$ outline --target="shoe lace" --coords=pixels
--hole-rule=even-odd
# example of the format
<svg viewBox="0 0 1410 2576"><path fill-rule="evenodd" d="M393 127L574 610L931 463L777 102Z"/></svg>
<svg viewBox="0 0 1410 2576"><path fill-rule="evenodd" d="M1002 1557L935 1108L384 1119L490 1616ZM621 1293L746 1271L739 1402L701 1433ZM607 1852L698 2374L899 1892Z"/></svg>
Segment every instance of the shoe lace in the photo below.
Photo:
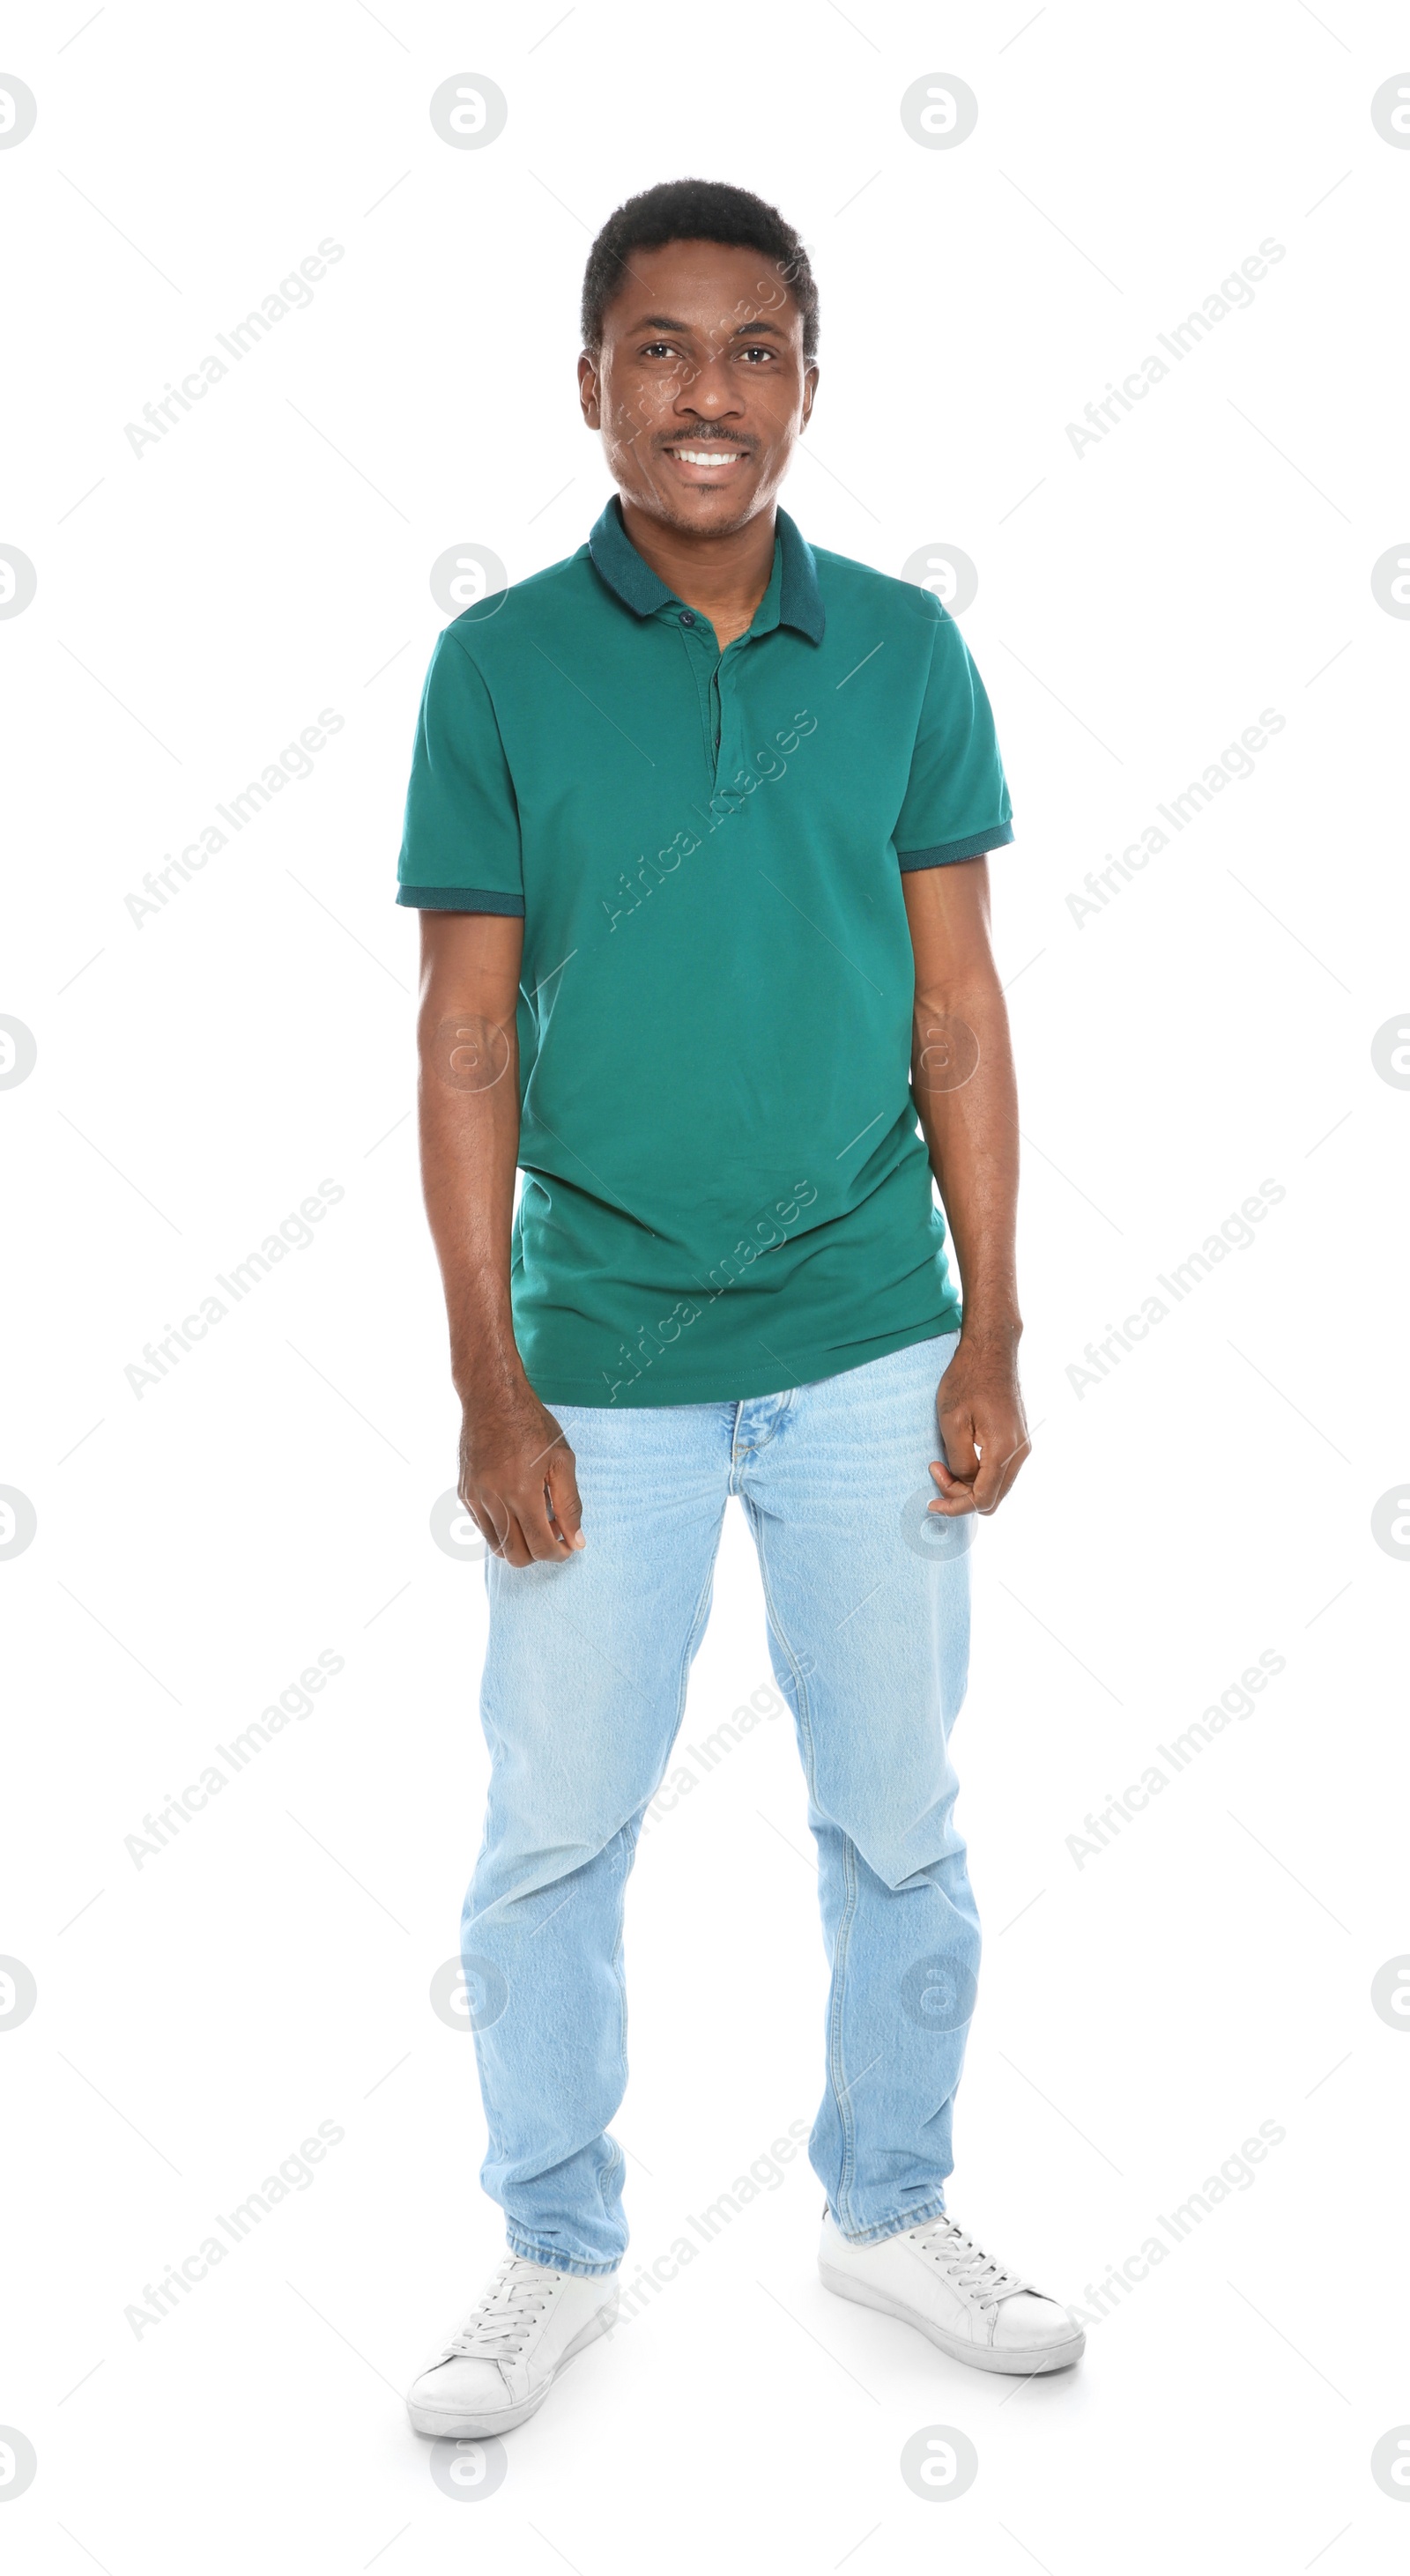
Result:
<svg viewBox="0 0 1410 2576"><path fill-rule="evenodd" d="M984 2310L994 2305L1001 2299L1021 2291L1026 2286L1020 2277L989 2256L952 2221L943 2216L912 2233L921 2251L935 2259L960 2291Z"/></svg>
<svg viewBox="0 0 1410 2576"><path fill-rule="evenodd" d="M509 2257L501 2266L468 2319L446 2347L444 2360L463 2358L512 2359L519 2353L534 2321L543 2310L559 2276L523 2258Z"/></svg>

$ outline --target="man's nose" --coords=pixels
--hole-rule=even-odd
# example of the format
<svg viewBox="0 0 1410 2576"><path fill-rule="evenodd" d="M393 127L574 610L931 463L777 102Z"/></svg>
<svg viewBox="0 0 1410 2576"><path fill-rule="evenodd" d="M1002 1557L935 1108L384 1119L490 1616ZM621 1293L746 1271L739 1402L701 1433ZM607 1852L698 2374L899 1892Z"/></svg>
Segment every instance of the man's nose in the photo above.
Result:
<svg viewBox="0 0 1410 2576"><path fill-rule="evenodd" d="M677 408L693 410L701 416L713 417L726 410L741 408L739 398L721 358L715 358L706 362L699 371L682 389Z"/></svg>

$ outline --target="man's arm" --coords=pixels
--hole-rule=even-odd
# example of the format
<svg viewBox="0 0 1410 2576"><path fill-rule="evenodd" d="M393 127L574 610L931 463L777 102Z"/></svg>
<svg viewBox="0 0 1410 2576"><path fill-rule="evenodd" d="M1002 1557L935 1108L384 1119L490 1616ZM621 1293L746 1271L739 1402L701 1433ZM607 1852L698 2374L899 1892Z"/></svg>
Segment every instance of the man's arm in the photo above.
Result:
<svg viewBox="0 0 1410 2576"><path fill-rule="evenodd" d="M1018 1173L1017 1100L1006 1009L990 945L987 859L903 871L902 881L915 959L915 1008L911 1078L915 1103L955 1246L963 1294L962 1337L937 1395L937 1415L947 1461L932 1465L941 1496L930 1509L945 1517L993 1512L1018 1473L1030 1447L1018 1379L1017 1344L1022 1330L1015 1277L1015 1228Z"/></svg>
<svg viewBox="0 0 1410 2576"><path fill-rule="evenodd" d="M510 1295L510 1243L519 1135L519 1070L515 1021L524 926L518 917L422 912L422 971L418 1020L420 1137L425 1204L445 1286L453 1380L464 1410L458 1493L494 1552L513 1566L561 1558L584 1543L573 1457L560 1427L529 1386L515 1342Z"/></svg>

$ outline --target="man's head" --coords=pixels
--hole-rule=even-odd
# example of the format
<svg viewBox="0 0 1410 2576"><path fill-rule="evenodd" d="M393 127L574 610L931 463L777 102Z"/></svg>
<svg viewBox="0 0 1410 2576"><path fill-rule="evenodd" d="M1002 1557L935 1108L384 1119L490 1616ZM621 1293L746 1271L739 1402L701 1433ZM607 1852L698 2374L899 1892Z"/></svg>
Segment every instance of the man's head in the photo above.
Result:
<svg viewBox="0 0 1410 2576"><path fill-rule="evenodd" d="M686 180L657 186L619 207L592 245L584 281L579 379L585 422L601 432L608 468L624 497L657 521L697 534L724 534L739 528L772 503L811 408L817 377L818 298L806 251L776 209L744 190L713 182Z"/></svg>

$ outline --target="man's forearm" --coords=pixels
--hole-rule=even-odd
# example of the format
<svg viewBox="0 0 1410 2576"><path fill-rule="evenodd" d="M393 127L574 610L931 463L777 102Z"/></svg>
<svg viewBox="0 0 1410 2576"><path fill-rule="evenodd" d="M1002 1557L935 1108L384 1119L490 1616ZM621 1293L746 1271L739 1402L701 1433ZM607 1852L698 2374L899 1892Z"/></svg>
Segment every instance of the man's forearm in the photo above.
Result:
<svg viewBox="0 0 1410 2576"><path fill-rule="evenodd" d="M421 994L418 1024L421 1150L425 1204L445 1287L453 1380L463 1405L458 1492L494 1553L512 1567L562 1559L585 1544L571 1447L528 1381L514 1335L510 1272L512 1219L520 1124L517 1012L523 922L503 915L423 913Z"/></svg>
<svg viewBox="0 0 1410 2576"><path fill-rule="evenodd" d="M486 957L468 922L464 941L448 942L444 929L424 968L418 1021L420 1145L425 1204L445 1290L453 1380L461 1398L524 1380L514 1335L510 1291L510 1247L520 1122L518 1055L515 1019L517 951L507 923L491 924Z"/></svg>
<svg viewBox="0 0 1410 2576"><path fill-rule="evenodd" d="M483 1386L498 1376L521 1375L514 1338L510 1294L510 1240L518 1141L517 1054L511 1039L504 1076L487 1091L461 1093L436 1078L434 1064L460 1034L437 1024L423 1038L419 1102L421 1157L425 1203L445 1289L453 1381L463 1401L473 1384Z"/></svg>
<svg viewBox="0 0 1410 2576"><path fill-rule="evenodd" d="M946 1457L932 1464L939 1491L930 1511L946 1516L996 1509L1030 1450L1017 1369L1017 1347L1022 1328L1016 1285L1015 1230L1018 1171L1017 1103L1006 1008L990 945L987 864L983 858L902 874L915 962L912 1094L953 1238L964 1298L960 1342L941 1382L936 1408Z"/></svg>
<svg viewBox="0 0 1410 2576"><path fill-rule="evenodd" d="M1016 1089L1006 1009L998 978L986 967L963 978L931 982L916 998L913 1086L918 1115L954 1243L962 1285L965 1335L998 1333L1016 1337L1022 1330L1016 1281L1015 1236L1019 1161Z"/></svg>

